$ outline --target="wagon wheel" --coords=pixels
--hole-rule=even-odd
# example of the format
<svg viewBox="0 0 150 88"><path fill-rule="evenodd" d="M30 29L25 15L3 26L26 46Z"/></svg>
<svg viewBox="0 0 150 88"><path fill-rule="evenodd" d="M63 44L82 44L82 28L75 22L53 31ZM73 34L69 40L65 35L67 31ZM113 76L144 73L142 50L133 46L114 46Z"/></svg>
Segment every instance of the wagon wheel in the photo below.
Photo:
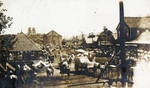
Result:
<svg viewBox="0 0 150 88"><path fill-rule="evenodd" d="M75 71L79 71L79 65L77 64L75 64Z"/></svg>

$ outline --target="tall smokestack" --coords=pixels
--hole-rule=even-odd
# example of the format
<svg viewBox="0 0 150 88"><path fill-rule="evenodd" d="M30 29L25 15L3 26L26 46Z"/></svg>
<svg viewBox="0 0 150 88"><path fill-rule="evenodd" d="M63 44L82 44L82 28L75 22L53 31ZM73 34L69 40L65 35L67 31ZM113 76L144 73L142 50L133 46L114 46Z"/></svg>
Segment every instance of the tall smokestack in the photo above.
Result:
<svg viewBox="0 0 150 88"><path fill-rule="evenodd" d="M123 88L127 82L127 64L125 50L125 33L124 26L125 28L124 16L123 1L121 1L119 2L120 8L120 40L119 38L120 44L120 48L121 52L120 52L121 66L120 64L121 68L120 66L121 70L121 77L122 75L121 80Z"/></svg>
<svg viewBox="0 0 150 88"><path fill-rule="evenodd" d="M121 1L119 2L120 10L120 22L124 22L124 12L123 1Z"/></svg>

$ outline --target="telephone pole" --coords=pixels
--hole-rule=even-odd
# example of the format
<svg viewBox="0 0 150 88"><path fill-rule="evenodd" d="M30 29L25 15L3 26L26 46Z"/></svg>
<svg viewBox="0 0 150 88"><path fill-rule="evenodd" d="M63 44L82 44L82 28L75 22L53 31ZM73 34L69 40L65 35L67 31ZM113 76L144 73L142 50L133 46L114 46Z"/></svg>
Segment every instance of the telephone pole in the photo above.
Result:
<svg viewBox="0 0 150 88"><path fill-rule="evenodd" d="M124 18L124 14L123 1L120 1L119 6L120 4L120 30L119 28L120 32L119 42L120 44L120 52L121 50L120 55L121 63L120 67L121 71L121 78L122 86L124 87L127 81L127 64L125 52L125 30L124 29L125 25Z"/></svg>

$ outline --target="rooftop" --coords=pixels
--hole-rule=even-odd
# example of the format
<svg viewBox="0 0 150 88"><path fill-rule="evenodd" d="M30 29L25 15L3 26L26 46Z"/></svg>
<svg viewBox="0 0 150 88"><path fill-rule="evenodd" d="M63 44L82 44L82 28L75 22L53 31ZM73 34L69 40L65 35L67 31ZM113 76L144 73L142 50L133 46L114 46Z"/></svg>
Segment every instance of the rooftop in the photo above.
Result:
<svg viewBox="0 0 150 88"><path fill-rule="evenodd" d="M146 29L150 29L150 17L125 17L124 19L125 23L130 27L128 28L135 28ZM118 28L120 26L117 26L117 30ZM119 24L120 24L120 23L119 22Z"/></svg>
<svg viewBox="0 0 150 88"><path fill-rule="evenodd" d="M10 51L40 51L40 48L35 45L35 43L22 32L20 34L19 32L13 41L14 42L12 46L12 50Z"/></svg>
<svg viewBox="0 0 150 88"><path fill-rule="evenodd" d="M138 36L135 40L128 42L125 43L137 44L150 44L150 31L147 31L143 32L143 33L139 35L139 38Z"/></svg>

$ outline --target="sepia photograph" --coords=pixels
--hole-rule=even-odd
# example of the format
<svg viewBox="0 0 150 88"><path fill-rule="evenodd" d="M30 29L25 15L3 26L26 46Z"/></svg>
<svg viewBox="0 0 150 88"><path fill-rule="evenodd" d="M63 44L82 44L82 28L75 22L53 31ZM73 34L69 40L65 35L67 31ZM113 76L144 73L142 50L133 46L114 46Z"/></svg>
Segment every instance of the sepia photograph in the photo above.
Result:
<svg viewBox="0 0 150 88"><path fill-rule="evenodd" d="M0 88L150 88L150 19L150 9L149 0L0 0Z"/></svg>

